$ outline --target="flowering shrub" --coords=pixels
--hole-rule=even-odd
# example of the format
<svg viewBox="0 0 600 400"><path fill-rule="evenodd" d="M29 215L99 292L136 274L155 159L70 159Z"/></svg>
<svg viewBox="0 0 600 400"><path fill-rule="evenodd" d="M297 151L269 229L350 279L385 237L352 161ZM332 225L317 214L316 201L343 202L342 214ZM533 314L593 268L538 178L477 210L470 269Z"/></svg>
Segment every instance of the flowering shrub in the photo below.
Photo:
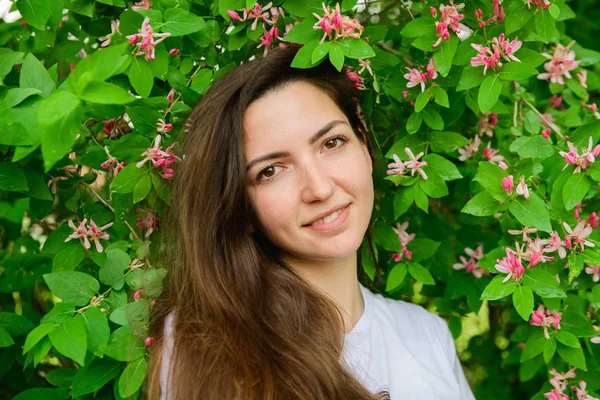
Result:
<svg viewBox="0 0 600 400"><path fill-rule="evenodd" d="M69 2L44 0L0 1L0 52L0 219L0 371L2 392L21 400L37 398L137 398L144 392L148 348L155 340L146 333L149 312L162 292L166 269L148 257L162 246L156 235L170 201L169 181L184 158L174 139L189 112L211 83L240 63L266 54L275 46L301 45L292 66L307 69L323 62L330 63L355 84L357 105L373 143L376 202L372 226L375 260L364 242L360 254L366 285L389 296L421 304L447 319L476 398L592 399L600 397L600 239L597 195L600 189L600 114L595 101L600 87L597 45L597 2L566 2L562 0L488 0L460 3L450 1L342 3L292 0L263 3L239 0L199 1L167 0L80 0Z"/></svg>

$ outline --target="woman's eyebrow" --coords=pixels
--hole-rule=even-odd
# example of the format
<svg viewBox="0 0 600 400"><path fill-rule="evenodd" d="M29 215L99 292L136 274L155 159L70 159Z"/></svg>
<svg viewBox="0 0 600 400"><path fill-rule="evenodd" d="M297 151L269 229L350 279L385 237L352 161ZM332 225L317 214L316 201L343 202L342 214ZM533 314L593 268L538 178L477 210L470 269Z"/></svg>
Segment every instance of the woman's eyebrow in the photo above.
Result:
<svg viewBox="0 0 600 400"><path fill-rule="evenodd" d="M318 131L309 139L308 144L311 145L318 141L321 137L327 133L334 127L339 124L344 124L349 126L348 122L341 120L333 120L328 123L322 128ZM251 161L247 166L247 171L251 169L255 164L272 159L284 157L291 155L289 152L274 152L262 156Z"/></svg>

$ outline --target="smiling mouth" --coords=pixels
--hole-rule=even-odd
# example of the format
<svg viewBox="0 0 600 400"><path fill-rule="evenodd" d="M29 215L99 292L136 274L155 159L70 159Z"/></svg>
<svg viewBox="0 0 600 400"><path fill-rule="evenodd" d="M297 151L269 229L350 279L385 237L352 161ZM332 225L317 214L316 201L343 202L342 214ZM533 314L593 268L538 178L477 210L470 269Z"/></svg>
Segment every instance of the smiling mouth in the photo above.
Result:
<svg viewBox="0 0 600 400"><path fill-rule="evenodd" d="M322 225L324 224L328 224L336 220L346 209L349 205L349 204L345 206L314 222L310 224L302 225L306 227Z"/></svg>

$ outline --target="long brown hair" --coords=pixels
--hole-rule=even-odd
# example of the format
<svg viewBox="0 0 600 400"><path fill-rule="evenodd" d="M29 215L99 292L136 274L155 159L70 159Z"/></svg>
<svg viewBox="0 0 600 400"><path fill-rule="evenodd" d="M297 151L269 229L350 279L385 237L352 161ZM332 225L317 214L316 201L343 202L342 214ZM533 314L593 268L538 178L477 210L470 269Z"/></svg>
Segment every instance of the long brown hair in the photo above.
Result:
<svg viewBox="0 0 600 400"><path fill-rule="evenodd" d="M343 326L341 314L334 301L309 284L280 259L279 250L259 231L251 232L250 227L255 218L247 193L247 180L243 146L242 114L250 104L267 92L295 81L307 81L324 91L346 115L356 135L370 149L368 137L357 110L354 84L344 72L337 72L327 60L315 68L301 69L290 67L298 48L293 46L271 50L267 56L243 63L216 81L193 110L183 130L183 152L186 156L174 178L173 203L165 227L170 230L167 245L170 249L164 261L169 269L166 291L152 311L149 334L156 339L151 348L148 388L148 400L158 400L162 356L166 341L163 330L166 315L172 311L174 315L168 386L169 399L376 399L341 363Z"/></svg>

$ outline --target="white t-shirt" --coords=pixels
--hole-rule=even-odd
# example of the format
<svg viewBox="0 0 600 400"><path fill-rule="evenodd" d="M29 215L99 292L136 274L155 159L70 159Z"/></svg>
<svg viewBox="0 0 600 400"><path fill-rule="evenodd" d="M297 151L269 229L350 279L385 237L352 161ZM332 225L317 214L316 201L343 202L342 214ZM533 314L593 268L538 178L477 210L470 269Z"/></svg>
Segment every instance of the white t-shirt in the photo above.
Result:
<svg viewBox="0 0 600 400"><path fill-rule="evenodd" d="M420 306L402 301L385 298L379 294L375 294L360 284L365 306L363 314L350 332L344 335L344 345L342 355L343 361L365 387L373 393L389 391L391 400L475 400L456 354L454 342L446 323L443 319ZM167 346L162 362L161 377L161 400L166 400L169 355L172 351L172 314L167 317L164 330Z"/></svg>

